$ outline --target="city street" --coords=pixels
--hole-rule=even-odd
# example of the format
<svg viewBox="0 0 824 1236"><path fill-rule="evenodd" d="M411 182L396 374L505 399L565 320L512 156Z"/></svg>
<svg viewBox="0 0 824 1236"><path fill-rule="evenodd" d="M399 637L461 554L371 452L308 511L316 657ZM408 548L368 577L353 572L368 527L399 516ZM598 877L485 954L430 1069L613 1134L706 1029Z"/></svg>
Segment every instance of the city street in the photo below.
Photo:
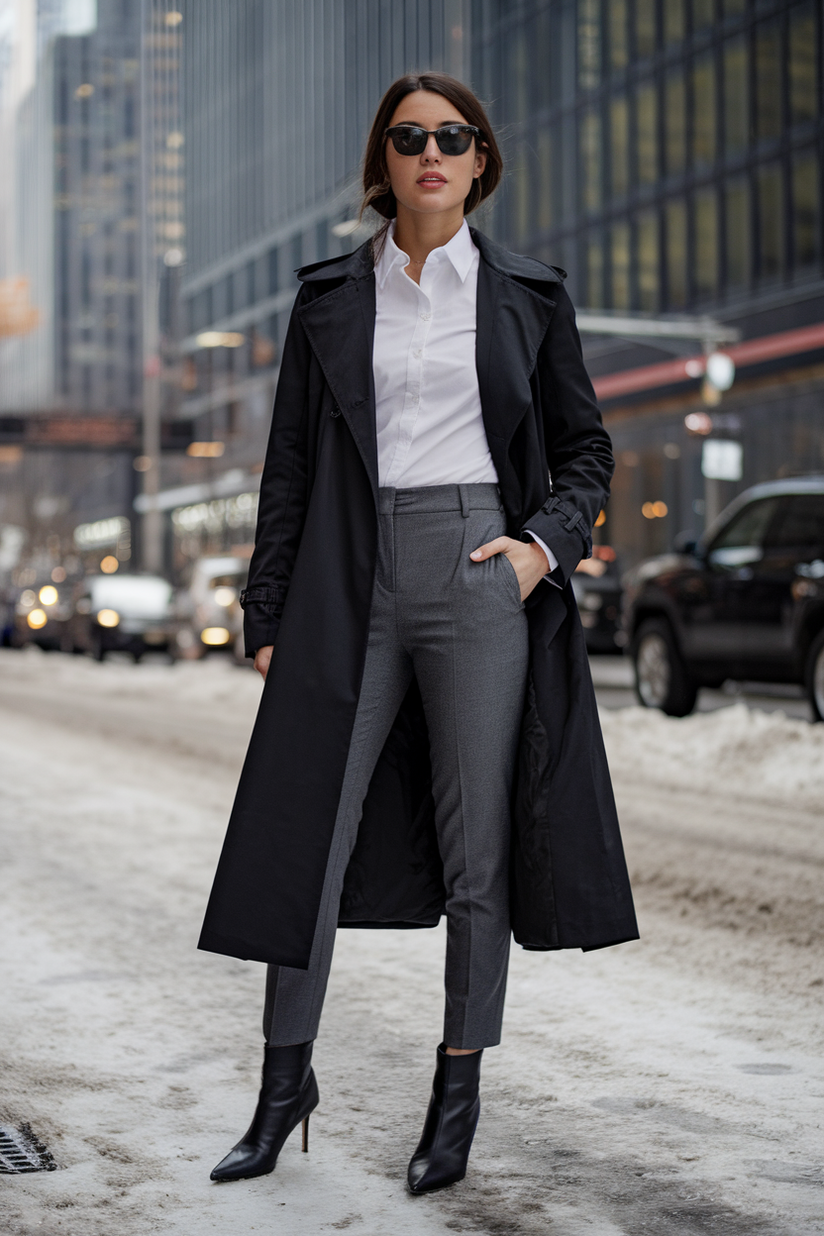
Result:
<svg viewBox="0 0 824 1236"><path fill-rule="evenodd" d="M210 1185L209 1170L243 1132L253 1111L261 1053L262 966L195 951L199 926L261 685L256 675L219 658L169 666L158 660L95 662L32 650L0 652L1 1064L0 1124L28 1122L62 1170L0 1178L0 1230L9 1236L140 1236L152 1232L189 1236L348 1231L353 1236L431 1236L450 1233L593 1236L801 1236L824 1231L822 867L824 863L824 727L806 724L803 700L771 701L800 715L749 709L739 698L704 692L703 711L680 722L633 707L621 660L597 662L603 718L643 940L597 953L531 954L514 947L503 1046L486 1054L482 1083L483 1111L466 1182L444 1192L414 1199L405 1193L405 1168L422 1123L440 1030L443 932L341 932L323 1026L314 1054L322 1101L311 1122L309 1155L292 1135L272 1176L231 1185Z"/></svg>

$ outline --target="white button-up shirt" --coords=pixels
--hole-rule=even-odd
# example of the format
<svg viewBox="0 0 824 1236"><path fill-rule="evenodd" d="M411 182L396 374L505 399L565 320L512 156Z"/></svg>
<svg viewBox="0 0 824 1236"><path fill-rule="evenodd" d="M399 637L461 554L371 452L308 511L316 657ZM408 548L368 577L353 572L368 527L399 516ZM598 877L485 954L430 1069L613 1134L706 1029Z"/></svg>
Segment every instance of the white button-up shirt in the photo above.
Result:
<svg viewBox="0 0 824 1236"><path fill-rule="evenodd" d="M499 481L484 430L475 358L477 280L480 255L465 223L447 244L430 252L421 271L420 286L404 272L410 258L395 245L392 224L376 267L376 314L373 360L375 386L379 484L396 488Z"/></svg>
<svg viewBox="0 0 824 1236"><path fill-rule="evenodd" d="M463 483L498 483L498 475L490 453L483 422L476 364L477 284L480 254L472 239L466 221L447 244L430 252L422 269L419 285L404 272L410 258L395 245L393 220L376 264L376 314L373 351L379 486L400 488ZM558 562L547 546L537 537L553 571Z"/></svg>

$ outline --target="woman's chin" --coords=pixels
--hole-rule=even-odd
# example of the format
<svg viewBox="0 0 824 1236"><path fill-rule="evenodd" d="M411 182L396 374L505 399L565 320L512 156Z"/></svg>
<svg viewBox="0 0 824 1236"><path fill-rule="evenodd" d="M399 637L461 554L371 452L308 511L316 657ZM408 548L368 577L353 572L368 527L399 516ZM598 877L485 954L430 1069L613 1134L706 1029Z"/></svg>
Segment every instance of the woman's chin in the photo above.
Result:
<svg viewBox="0 0 824 1236"><path fill-rule="evenodd" d="M463 207L463 198L455 199L451 194L448 198L440 188L431 188L427 187L403 199L398 199L399 204L411 212L430 214L454 211Z"/></svg>

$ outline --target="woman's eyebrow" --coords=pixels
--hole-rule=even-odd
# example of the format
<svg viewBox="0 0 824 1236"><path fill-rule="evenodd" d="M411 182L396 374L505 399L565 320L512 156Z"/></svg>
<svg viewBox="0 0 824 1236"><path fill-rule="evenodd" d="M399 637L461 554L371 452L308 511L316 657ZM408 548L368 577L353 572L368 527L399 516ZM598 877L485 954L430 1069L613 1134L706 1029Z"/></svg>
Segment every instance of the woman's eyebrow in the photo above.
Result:
<svg viewBox="0 0 824 1236"><path fill-rule="evenodd" d="M437 128L466 124L467 122L460 120L451 119L439 122ZM426 129L426 126L420 122L410 120L398 121L398 126L405 125Z"/></svg>

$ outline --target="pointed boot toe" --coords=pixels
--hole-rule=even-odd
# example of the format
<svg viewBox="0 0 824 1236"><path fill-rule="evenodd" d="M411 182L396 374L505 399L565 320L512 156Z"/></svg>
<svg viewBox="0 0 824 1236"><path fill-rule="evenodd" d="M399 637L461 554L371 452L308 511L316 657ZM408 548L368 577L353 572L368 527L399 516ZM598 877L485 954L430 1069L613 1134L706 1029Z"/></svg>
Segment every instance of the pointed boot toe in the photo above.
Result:
<svg viewBox="0 0 824 1236"><path fill-rule="evenodd" d="M311 1065L312 1046L312 1042L285 1047L265 1047L262 1082L257 1108L251 1125L244 1136L210 1173L210 1180L217 1182L227 1182L265 1175L272 1171L285 1141L298 1124L303 1124L303 1150L308 1150L308 1128L309 1116L319 1102L317 1083Z"/></svg>
<svg viewBox="0 0 824 1236"><path fill-rule="evenodd" d="M466 1056L447 1055L443 1044L438 1048L436 1070L430 1102L420 1142L409 1164L407 1179L410 1192L416 1195L447 1187L463 1179L466 1174L468 1159L480 1112L479 1083L482 1050Z"/></svg>

